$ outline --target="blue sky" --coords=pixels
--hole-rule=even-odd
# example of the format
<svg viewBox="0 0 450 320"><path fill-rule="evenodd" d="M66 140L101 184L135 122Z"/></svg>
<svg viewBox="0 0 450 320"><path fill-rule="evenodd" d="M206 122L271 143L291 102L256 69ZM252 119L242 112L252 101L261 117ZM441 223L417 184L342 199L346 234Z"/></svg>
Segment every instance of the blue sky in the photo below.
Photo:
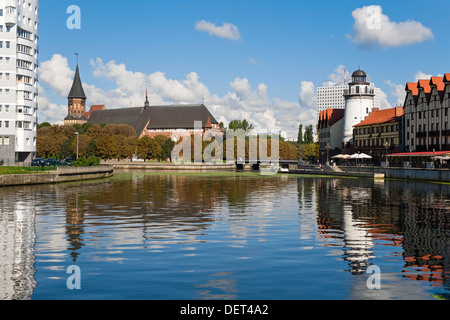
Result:
<svg viewBox="0 0 450 320"><path fill-rule="evenodd" d="M135 106L143 103L146 80L151 96L151 103L200 103L205 97L205 103L217 118L226 122L244 116L261 128L284 130L292 137L299 123L310 124L315 122L313 90L332 75L339 76L335 70L341 65L351 73L360 66L386 95L386 106L395 106L401 99L401 87L421 73L425 75L438 75L449 71L447 55L449 45L447 20L450 12L450 2L444 0L428 2L409 0L367 2L363 1L182 1L88 1L40 0L39 55L42 93L40 121L58 122L64 118L66 101L64 91L65 81L56 81L57 77L71 78L76 62L75 52L79 52L79 65L89 104L106 104L108 108ZM369 34L356 23L355 10L376 4L382 11L381 28L377 34ZM81 30L67 29L67 7L76 4L81 10ZM214 31L222 30L225 34L208 33L208 27ZM201 21L205 22L203 29L197 25ZM235 31L233 36L225 33L229 30ZM57 118L58 109L64 114ZM358 16L364 19L364 11Z"/></svg>

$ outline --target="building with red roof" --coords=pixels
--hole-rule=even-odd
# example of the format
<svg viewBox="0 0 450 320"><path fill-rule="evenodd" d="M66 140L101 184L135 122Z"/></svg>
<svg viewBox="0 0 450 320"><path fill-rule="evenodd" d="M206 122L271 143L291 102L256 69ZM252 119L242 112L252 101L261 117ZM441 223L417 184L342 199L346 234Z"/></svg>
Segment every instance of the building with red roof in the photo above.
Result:
<svg viewBox="0 0 450 320"><path fill-rule="evenodd" d="M413 152L436 151L443 151L450 150L449 103L450 105L450 73L445 73L444 76L434 76L429 79L421 79L416 82L408 82L405 88L406 94L404 106L405 112L403 127L404 135L404 147L405 151Z"/></svg>
<svg viewBox="0 0 450 320"><path fill-rule="evenodd" d="M402 148L402 121L404 113L404 107L396 107L382 110L374 108L364 120L354 126L353 136L355 151L371 155L374 162L379 163L386 160L387 153L400 152Z"/></svg>
<svg viewBox="0 0 450 320"><path fill-rule="evenodd" d="M330 109L332 108L320 111L319 116L318 128L320 140L319 146L320 156L321 160L324 162L329 160L331 156L335 155L340 153L342 147L342 143L343 129L345 109Z"/></svg>

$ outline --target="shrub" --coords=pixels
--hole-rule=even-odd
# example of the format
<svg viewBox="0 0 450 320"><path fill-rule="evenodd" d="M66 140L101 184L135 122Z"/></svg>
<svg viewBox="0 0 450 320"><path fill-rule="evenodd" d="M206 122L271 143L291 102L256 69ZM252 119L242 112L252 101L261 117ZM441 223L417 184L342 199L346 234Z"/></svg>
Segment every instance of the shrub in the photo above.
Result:
<svg viewBox="0 0 450 320"><path fill-rule="evenodd" d="M94 156L90 156L88 157L81 157L76 160L73 162L73 166L79 167L92 166L99 166L100 164L100 158Z"/></svg>

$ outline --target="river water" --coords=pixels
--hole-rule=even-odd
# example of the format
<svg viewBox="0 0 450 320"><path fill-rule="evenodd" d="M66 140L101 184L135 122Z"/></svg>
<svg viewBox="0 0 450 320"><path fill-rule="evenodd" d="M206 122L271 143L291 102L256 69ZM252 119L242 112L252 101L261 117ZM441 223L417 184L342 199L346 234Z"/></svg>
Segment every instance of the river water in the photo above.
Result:
<svg viewBox="0 0 450 320"><path fill-rule="evenodd" d="M0 299L190 299L271 299L275 300L330 299L418 299L422 300L450 298L450 185L402 181L376 181L369 179L343 179L289 175L262 176L257 173L173 173L117 172L109 179L49 185L0 188Z"/></svg>

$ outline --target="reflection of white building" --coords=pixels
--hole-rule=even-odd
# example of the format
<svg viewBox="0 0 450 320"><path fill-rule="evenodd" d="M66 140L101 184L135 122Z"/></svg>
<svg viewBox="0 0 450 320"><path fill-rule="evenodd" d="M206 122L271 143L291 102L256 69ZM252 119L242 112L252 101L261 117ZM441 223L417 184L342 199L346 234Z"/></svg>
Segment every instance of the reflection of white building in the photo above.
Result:
<svg viewBox="0 0 450 320"><path fill-rule="evenodd" d="M19 300L30 299L36 284L34 277L35 272L34 265L35 259L34 255L35 235L35 214L34 207L28 200L26 206L24 202L13 202L17 199L11 196L0 199L0 300Z"/></svg>
<svg viewBox="0 0 450 320"><path fill-rule="evenodd" d="M372 238L368 233L368 228L364 227L361 222L353 218L352 207L350 206L344 206L343 226L344 232L344 245L346 249L345 254L345 260L349 262L351 267L350 271L354 274L359 274L363 273L368 265L368 261L374 257L372 251L374 246Z"/></svg>

